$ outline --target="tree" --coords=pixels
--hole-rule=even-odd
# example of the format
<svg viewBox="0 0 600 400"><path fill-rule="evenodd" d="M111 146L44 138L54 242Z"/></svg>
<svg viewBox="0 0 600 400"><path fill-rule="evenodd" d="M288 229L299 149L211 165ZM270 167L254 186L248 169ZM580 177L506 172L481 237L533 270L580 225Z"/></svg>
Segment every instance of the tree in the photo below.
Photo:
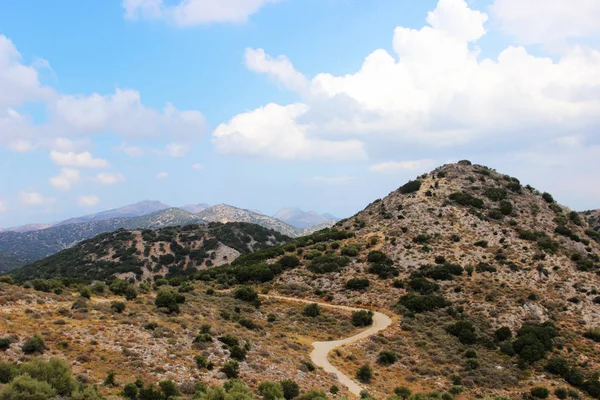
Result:
<svg viewBox="0 0 600 400"><path fill-rule="evenodd" d="M138 395L139 388L134 384L136 383L130 383L126 385L125 386L122 392L122 396L128 399L132 400L136 400Z"/></svg>
<svg viewBox="0 0 600 400"><path fill-rule="evenodd" d="M314 318L318 316L322 313L321 312L319 305L317 303L313 303L306 306L305 307L303 313L306 316Z"/></svg>
<svg viewBox="0 0 600 400"><path fill-rule="evenodd" d="M232 360L224 363L220 371L224 373L228 379L237 378L239 375L239 364L236 360Z"/></svg>
<svg viewBox="0 0 600 400"><path fill-rule="evenodd" d="M55 390L46 382L39 381L34 379L27 374L18 376L5 386L0 393L0 400L45 400L54 398L56 394Z"/></svg>
<svg viewBox="0 0 600 400"><path fill-rule="evenodd" d="M170 380L164 380L160 382L159 381L159 386L164 395L167 399L178 396L181 394L175 382L169 379Z"/></svg>
<svg viewBox="0 0 600 400"><path fill-rule="evenodd" d="M542 197L546 202L551 204L555 202L552 195L550 193L544 192L542 195Z"/></svg>
<svg viewBox="0 0 600 400"><path fill-rule="evenodd" d="M509 327L501 327L495 331L495 335L496 339L500 342L502 342L511 338L512 338L512 333Z"/></svg>
<svg viewBox="0 0 600 400"><path fill-rule="evenodd" d="M235 298L252 304L259 308L261 303L258 295L252 287L248 286L241 286L233 292Z"/></svg>
<svg viewBox="0 0 600 400"><path fill-rule="evenodd" d="M292 400L297 397L300 393L300 389L298 384L294 381L290 379L286 379L279 382L283 390L283 394L285 399L288 400Z"/></svg>
<svg viewBox="0 0 600 400"><path fill-rule="evenodd" d="M259 384L258 389L259 393L263 398L265 400L281 400L285 398L283 389L280 384L275 382L266 381Z"/></svg>
<svg viewBox="0 0 600 400"><path fill-rule="evenodd" d="M159 290L159 291L155 300L155 305L159 308L166 308L169 313L178 313L180 310L179 304L183 303L185 300L185 296L177 292L167 288L163 288Z"/></svg>
<svg viewBox="0 0 600 400"><path fill-rule="evenodd" d="M373 317L374 313L371 311L362 310L354 312L353 312L351 316L351 323L355 326L359 327L368 326L372 324L373 322Z"/></svg>
<svg viewBox="0 0 600 400"><path fill-rule="evenodd" d="M44 339L36 334L30 338L24 343L22 347L22 351L26 354L31 354L38 353L42 354L47 348Z"/></svg>
<svg viewBox="0 0 600 400"><path fill-rule="evenodd" d="M380 364L387 365L391 365L395 363L398 359L398 355L394 352L390 351L383 351L379 353L378 357L378 361Z"/></svg>
<svg viewBox="0 0 600 400"><path fill-rule="evenodd" d="M452 335L457 337L462 344L475 344L477 341L477 337L474 326L470 322L466 321L459 321L454 324L447 327L446 331Z"/></svg>
<svg viewBox="0 0 600 400"><path fill-rule="evenodd" d="M373 371L369 364L365 364L359 368L356 373L356 379L363 383L370 383L373 377Z"/></svg>

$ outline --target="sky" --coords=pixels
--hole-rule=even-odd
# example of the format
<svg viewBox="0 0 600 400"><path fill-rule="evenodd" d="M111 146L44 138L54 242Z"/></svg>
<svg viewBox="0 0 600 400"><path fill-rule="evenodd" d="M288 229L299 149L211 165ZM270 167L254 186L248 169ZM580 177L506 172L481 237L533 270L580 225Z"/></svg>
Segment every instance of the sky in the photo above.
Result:
<svg viewBox="0 0 600 400"><path fill-rule="evenodd" d="M419 175L445 163L466 159L515 176L576 210L600 208L600 15L598 0L369 0L107 0L102 2L21 0L0 3L0 228L32 223L57 221L150 199L176 206L201 203L225 203L270 214L289 206L347 217Z"/></svg>

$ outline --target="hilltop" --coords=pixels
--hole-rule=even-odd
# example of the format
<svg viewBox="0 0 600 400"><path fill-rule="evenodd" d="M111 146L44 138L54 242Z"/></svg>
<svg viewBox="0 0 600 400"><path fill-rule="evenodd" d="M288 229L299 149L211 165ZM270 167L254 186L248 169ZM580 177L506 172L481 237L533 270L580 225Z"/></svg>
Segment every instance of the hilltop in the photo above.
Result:
<svg viewBox="0 0 600 400"><path fill-rule="evenodd" d="M593 230L600 232L600 210L592 210L581 213L585 219L587 219L590 226Z"/></svg>

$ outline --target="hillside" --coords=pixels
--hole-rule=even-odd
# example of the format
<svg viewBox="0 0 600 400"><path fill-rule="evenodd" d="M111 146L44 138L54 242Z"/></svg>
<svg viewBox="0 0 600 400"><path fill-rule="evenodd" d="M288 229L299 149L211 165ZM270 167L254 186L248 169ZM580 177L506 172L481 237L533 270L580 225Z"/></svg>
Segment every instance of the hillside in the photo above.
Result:
<svg viewBox="0 0 600 400"><path fill-rule="evenodd" d="M66 249L84 240L106 232L114 231L121 228L130 229L155 229L167 226L184 225L196 222L202 222L198 216L179 209L169 209L137 217L121 218L55 226L43 230L20 233L14 232L0 232L0 252L18 261L16 266L21 266ZM0 269L8 270L7 265L0 260Z"/></svg>
<svg viewBox="0 0 600 400"><path fill-rule="evenodd" d="M588 220L588 222L592 228L596 231L600 232L600 210L592 210L581 213L583 217Z"/></svg>
<svg viewBox="0 0 600 400"><path fill-rule="evenodd" d="M76 278L88 281L114 279L134 279L140 282L153 282L155 278L171 278L175 276L189 276L198 270L231 262L240 255L259 250L285 242L290 239L274 231L255 225L243 223L232 223L228 224L212 223L161 228L155 231L150 229L136 230L121 229L113 232L102 234L63 251L27 266L12 271L12 276L21 281L36 279Z"/></svg>
<svg viewBox="0 0 600 400"><path fill-rule="evenodd" d="M278 211L273 217L300 229L309 228L319 226L324 228L328 226L332 226L339 220L334 218L324 216L312 211L310 212L306 212L298 208L285 208Z"/></svg>
<svg viewBox="0 0 600 400"><path fill-rule="evenodd" d="M331 358L350 377L365 361L374 366L376 377L366 388L381 397L391 395L389 381L421 391L446 390L459 382L466 397L501 395L512 398L534 386L570 386L571 390L595 393L598 384L593 375L600 367L600 345L596 342L600 325L600 237L578 214L554 202L551 196L491 169L464 162L441 167L410 182L383 199L377 200L353 217L339 222L335 231L317 233L308 238L295 239L283 247L237 259L235 268L222 267L201 272L202 279L222 280L224 276L235 276L245 268L260 268L253 263L278 261L273 255L295 253L300 266L286 269L274 279L262 284L283 295L316 299L323 298L336 304L362 304L402 315L402 322L384 333L380 339L362 342ZM377 362L382 350L388 350L401 357L388 366ZM562 363L562 369L546 366L550 359Z"/></svg>
<svg viewBox="0 0 600 400"><path fill-rule="evenodd" d="M292 237L297 237L302 235L303 231L275 218L264 215L255 211L247 210L223 204L219 204L208 208L197 214L202 220L209 222L219 222L223 223L232 222L242 222L256 224L266 228L275 230L285 235Z"/></svg>

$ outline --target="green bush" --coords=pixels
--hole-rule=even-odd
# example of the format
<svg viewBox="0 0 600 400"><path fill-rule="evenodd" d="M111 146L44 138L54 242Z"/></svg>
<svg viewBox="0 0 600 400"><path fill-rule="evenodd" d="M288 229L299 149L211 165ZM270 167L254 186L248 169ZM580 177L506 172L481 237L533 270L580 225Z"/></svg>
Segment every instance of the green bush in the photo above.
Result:
<svg viewBox="0 0 600 400"><path fill-rule="evenodd" d="M43 338L36 334L28 339L22 346L22 351L26 354L32 354L36 353L43 354L47 348L47 347Z"/></svg>
<svg viewBox="0 0 600 400"><path fill-rule="evenodd" d="M129 383L125 385L121 394L124 397L131 400L136 400L138 396L139 389L135 383Z"/></svg>
<svg viewBox="0 0 600 400"><path fill-rule="evenodd" d="M547 399L550 393L548 389L544 387L535 387L531 389L531 394L534 398L539 399Z"/></svg>
<svg viewBox="0 0 600 400"><path fill-rule="evenodd" d="M221 336L218 340L223 343L227 346L230 347L239 346L239 341L238 337L228 334L227 335Z"/></svg>
<svg viewBox="0 0 600 400"><path fill-rule="evenodd" d="M591 328L584 333L584 337L595 341L596 342L600 342L600 328Z"/></svg>
<svg viewBox="0 0 600 400"><path fill-rule="evenodd" d="M0 392L0 400L46 400L54 398L56 396L56 392L48 383L34 379L28 375L24 374L17 377L5 386L4 386Z"/></svg>
<svg viewBox="0 0 600 400"><path fill-rule="evenodd" d="M466 321L459 321L447 327L446 326L446 331L450 334L457 337L462 344L475 344L477 341L477 337L476 333L475 328L470 322Z"/></svg>
<svg viewBox="0 0 600 400"><path fill-rule="evenodd" d="M279 383L266 381L259 384L258 389L259 395L263 396L263 400L281 400L284 396L284 392L282 387Z"/></svg>
<svg viewBox="0 0 600 400"><path fill-rule="evenodd" d="M256 306L256 307L260 306L260 300L258 295L252 287L248 286L241 286L234 291L234 298L250 303Z"/></svg>
<svg viewBox="0 0 600 400"><path fill-rule="evenodd" d="M496 202L507 199L507 193L506 189L500 188L490 188L486 190L485 189L484 195L489 199Z"/></svg>
<svg viewBox="0 0 600 400"><path fill-rule="evenodd" d="M501 327L495 331L495 336L498 342L504 342L504 341L512 338L512 333L509 327Z"/></svg>
<svg viewBox="0 0 600 400"><path fill-rule="evenodd" d="M351 257L356 257L358 254L360 250L358 246L356 245L347 245L342 248L341 253L343 255Z"/></svg>
<svg viewBox="0 0 600 400"><path fill-rule="evenodd" d="M373 376L373 371L370 365L368 364L364 364L357 370L356 375L356 379L365 384L371 383Z"/></svg>
<svg viewBox="0 0 600 400"><path fill-rule="evenodd" d="M555 203L555 200L554 200L552 195L546 192L545 191L542 195L542 197L547 203L551 203L549 204Z"/></svg>
<svg viewBox="0 0 600 400"><path fill-rule="evenodd" d="M399 188L400 193L405 194L413 193L419 191L421 187L422 183L421 181L417 180L413 180L408 182Z"/></svg>
<svg viewBox="0 0 600 400"><path fill-rule="evenodd" d="M155 302L156 307L161 308L166 308L169 313L179 313L180 309L179 305L185 302L185 296L178 292L168 288L161 288L158 293L156 297Z"/></svg>
<svg viewBox="0 0 600 400"><path fill-rule="evenodd" d="M391 351L381 351L378 356L378 363L385 365L391 365L398 361L398 356L395 352Z"/></svg>
<svg viewBox="0 0 600 400"><path fill-rule="evenodd" d="M300 388L298 384L294 381L290 379L286 379L279 382L283 390L283 395L286 400L292 400L300 395Z"/></svg>
<svg viewBox="0 0 600 400"><path fill-rule="evenodd" d="M544 358L547 351L551 351L553 347L553 340L558 334L557 328L550 322L546 322L542 324L526 324L518 331L516 340L513 343L513 349L525 363L532 363L538 361Z"/></svg>
<svg viewBox="0 0 600 400"><path fill-rule="evenodd" d="M2 337L4 338L0 338L0 351L4 351L8 349L12 343L13 342L11 338L9 337Z"/></svg>
<svg viewBox="0 0 600 400"><path fill-rule="evenodd" d="M311 317L313 318L318 316L321 314L321 310L318 304L317 303L314 303L307 305L304 307L303 314L306 316Z"/></svg>
<svg viewBox="0 0 600 400"><path fill-rule="evenodd" d="M224 373L228 379L231 379L238 378L239 374L239 364L236 360L231 360L224 363L220 371Z"/></svg>
<svg viewBox="0 0 600 400"><path fill-rule="evenodd" d="M334 254L325 255L314 258L308 266L307 269L312 272L322 274L329 273L338 272L349 264L349 259L344 256L341 257Z"/></svg>
<svg viewBox="0 0 600 400"><path fill-rule="evenodd" d="M449 199L461 205L466 206L471 206L476 208L480 208L480 209L484 207L484 203L481 199L474 197L469 194L460 192L457 192L450 194Z"/></svg>
<svg viewBox="0 0 600 400"><path fill-rule="evenodd" d="M440 287L438 284L426 278L418 277L411 279L408 284L409 288L417 292L424 295L433 293L438 291Z"/></svg>
<svg viewBox="0 0 600 400"><path fill-rule="evenodd" d="M168 399L172 399L180 395L181 393L178 388L174 381L170 380L164 380L158 383L164 396L164 398Z"/></svg>
<svg viewBox="0 0 600 400"><path fill-rule="evenodd" d="M300 265L300 262L297 256L293 255L286 255L282 257L281 257L278 262L284 269L289 269L294 268Z"/></svg>
<svg viewBox="0 0 600 400"><path fill-rule="evenodd" d="M111 308L114 312L119 313L121 313L125 310L126 306L124 302L116 301L112 301L111 304Z"/></svg>
<svg viewBox="0 0 600 400"><path fill-rule="evenodd" d="M431 311L449 306L451 303L447 301L444 297L436 295L418 295L411 293L401 297L399 304L403 306L410 311L416 313L421 313Z"/></svg>
<svg viewBox="0 0 600 400"><path fill-rule="evenodd" d="M506 200L504 200L500 202L500 207L499 209L502 214L507 216L512 214L514 210L514 206L513 205L510 201Z"/></svg>
<svg viewBox="0 0 600 400"><path fill-rule="evenodd" d="M369 279L365 278L355 278L348 280L345 285L345 288L349 290L362 290L366 289L370 286L370 282Z"/></svg>
<svg viewBox="0 0 600 400"><path fill-rule="evenodd" d="M362 327L372 325L373 321L373 317L374 313L372 311L360 310L361 311L356 311L352 313L351 317L351 321L352 325L359 327Z"/></svg>
<svg viewBox="0 0 600 400"><path fill-rule="evenodd" d="M394 394L401 399L405 400L409 399L412 394L412 391L407 387L404 386L400 387L396 387L394 390Z"/></svg>

